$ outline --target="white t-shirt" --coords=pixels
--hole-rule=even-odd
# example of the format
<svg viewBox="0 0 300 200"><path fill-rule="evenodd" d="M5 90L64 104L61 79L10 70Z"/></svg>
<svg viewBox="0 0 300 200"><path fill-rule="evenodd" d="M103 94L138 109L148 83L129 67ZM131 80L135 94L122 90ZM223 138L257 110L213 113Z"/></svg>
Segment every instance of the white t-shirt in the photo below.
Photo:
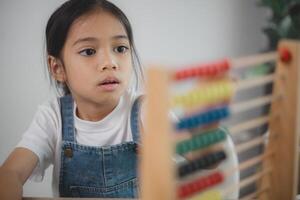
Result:
<svg viewBox="0 0 300 200"><path fill-rule="evenodd" d="M21 147L29 149L37 155L39 159L38 165L35 169L30 177L31 180L38 182L43 180L45 170L47 169L50 164L53 164L53 175L52 184L53 194L55 197L59 196L59 183L60 161L61 153L62 131L62 126L60 106L59 98L55 98L39 106L31 124L23 135L22 140L18 143L17 147ZM128 141L133 141L132 137L130 121L130 113L133 104L138 95L127 92L121 98L118 104L114 110L102 120L97 122L86 121L79 118L75 115L76 105L74 102L74 109L73 114L74 118L75 136L77 143L90 146L104 146L117 144Z"/></svg>

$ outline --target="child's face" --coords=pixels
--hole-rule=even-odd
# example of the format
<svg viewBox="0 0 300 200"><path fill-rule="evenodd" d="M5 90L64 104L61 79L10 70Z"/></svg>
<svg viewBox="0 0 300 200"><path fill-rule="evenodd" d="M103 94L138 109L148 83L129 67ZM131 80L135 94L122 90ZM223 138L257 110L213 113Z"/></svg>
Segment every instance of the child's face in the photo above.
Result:
<svg viewBox="0 0 300 200"><path fill-rule="evenodd" d="M99 104L117 102L128 86L132 72L132 64L130 44L125 29L119 20L107 12L99 11L81 17L72 24L68 35L62 53L64 68L66 76L66 82L75 100L80 101L88 101Z"/></svg>

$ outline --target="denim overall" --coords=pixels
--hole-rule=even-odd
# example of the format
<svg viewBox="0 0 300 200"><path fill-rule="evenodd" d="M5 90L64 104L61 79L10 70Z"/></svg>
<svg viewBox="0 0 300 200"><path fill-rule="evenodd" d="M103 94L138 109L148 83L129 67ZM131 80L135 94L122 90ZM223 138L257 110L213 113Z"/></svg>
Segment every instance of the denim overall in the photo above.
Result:
<svg viewBox="0 0 300 200"><path fill-rule="evenodd" d="M138 123L139 103L138 98L134 103L131 112L131 126L133 141L121 143L116 145L99 147L81 145L76 142L75 138L75 134L73 114L73 98L69 95L61 98L62 132L61 166L60 170L59 187L60 197L90 197L113 198L134 198L138 195L137 166L137 148L139 137Z"/></svg>

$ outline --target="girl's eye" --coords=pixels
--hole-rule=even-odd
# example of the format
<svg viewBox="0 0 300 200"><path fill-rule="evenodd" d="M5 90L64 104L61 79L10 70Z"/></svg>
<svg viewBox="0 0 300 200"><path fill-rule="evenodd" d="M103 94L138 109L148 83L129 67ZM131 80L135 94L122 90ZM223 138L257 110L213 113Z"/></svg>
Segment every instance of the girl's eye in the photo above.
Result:
<svg viewBox="0 0 300 200"><path fill-rule="evenodd" d="M119 46L115 48L115 51L118 53L126 53L129 48L125 46Z"/></svg>
<svg viewBox="0 0 300 200"><path fill-rule="evenodd" d="M96 50L89 48L91 49L85 49L79 52L81 55L86 56L91 56L95 54L96 52Z"/></svg>

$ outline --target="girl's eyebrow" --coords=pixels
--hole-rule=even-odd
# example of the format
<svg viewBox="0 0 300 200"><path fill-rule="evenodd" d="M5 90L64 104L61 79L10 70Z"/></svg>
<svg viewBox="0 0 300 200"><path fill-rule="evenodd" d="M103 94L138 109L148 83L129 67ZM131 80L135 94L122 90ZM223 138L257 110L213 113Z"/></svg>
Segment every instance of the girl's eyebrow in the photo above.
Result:
<svg viewBox="0 0 300 200"><path fill-rule="evenodd" d="M125 35L115 35L117 36L113 36L112 39L127 39L128 41L128 37Z"/></svg>
<svg viewBox="0 0 300 200"><path fill-rule="evenodd" d="M73 47L74 46L79 43L84 42L94 42L98 41L98 39L94 37L88 37L84 38L81 38L77 40L73 43ZM115 39L124 39L128 40L128 37L125 35L116 35L110 38Z"/></svg>
<svg viewBox="0 0 300 200"><path fill-rule="evenodd" d="M93 37L88 37L84 38L81 38L77 40L73 43L73 47L74 46L79 43L84 42L94 42L98 41L98 39Z"/></svg>

